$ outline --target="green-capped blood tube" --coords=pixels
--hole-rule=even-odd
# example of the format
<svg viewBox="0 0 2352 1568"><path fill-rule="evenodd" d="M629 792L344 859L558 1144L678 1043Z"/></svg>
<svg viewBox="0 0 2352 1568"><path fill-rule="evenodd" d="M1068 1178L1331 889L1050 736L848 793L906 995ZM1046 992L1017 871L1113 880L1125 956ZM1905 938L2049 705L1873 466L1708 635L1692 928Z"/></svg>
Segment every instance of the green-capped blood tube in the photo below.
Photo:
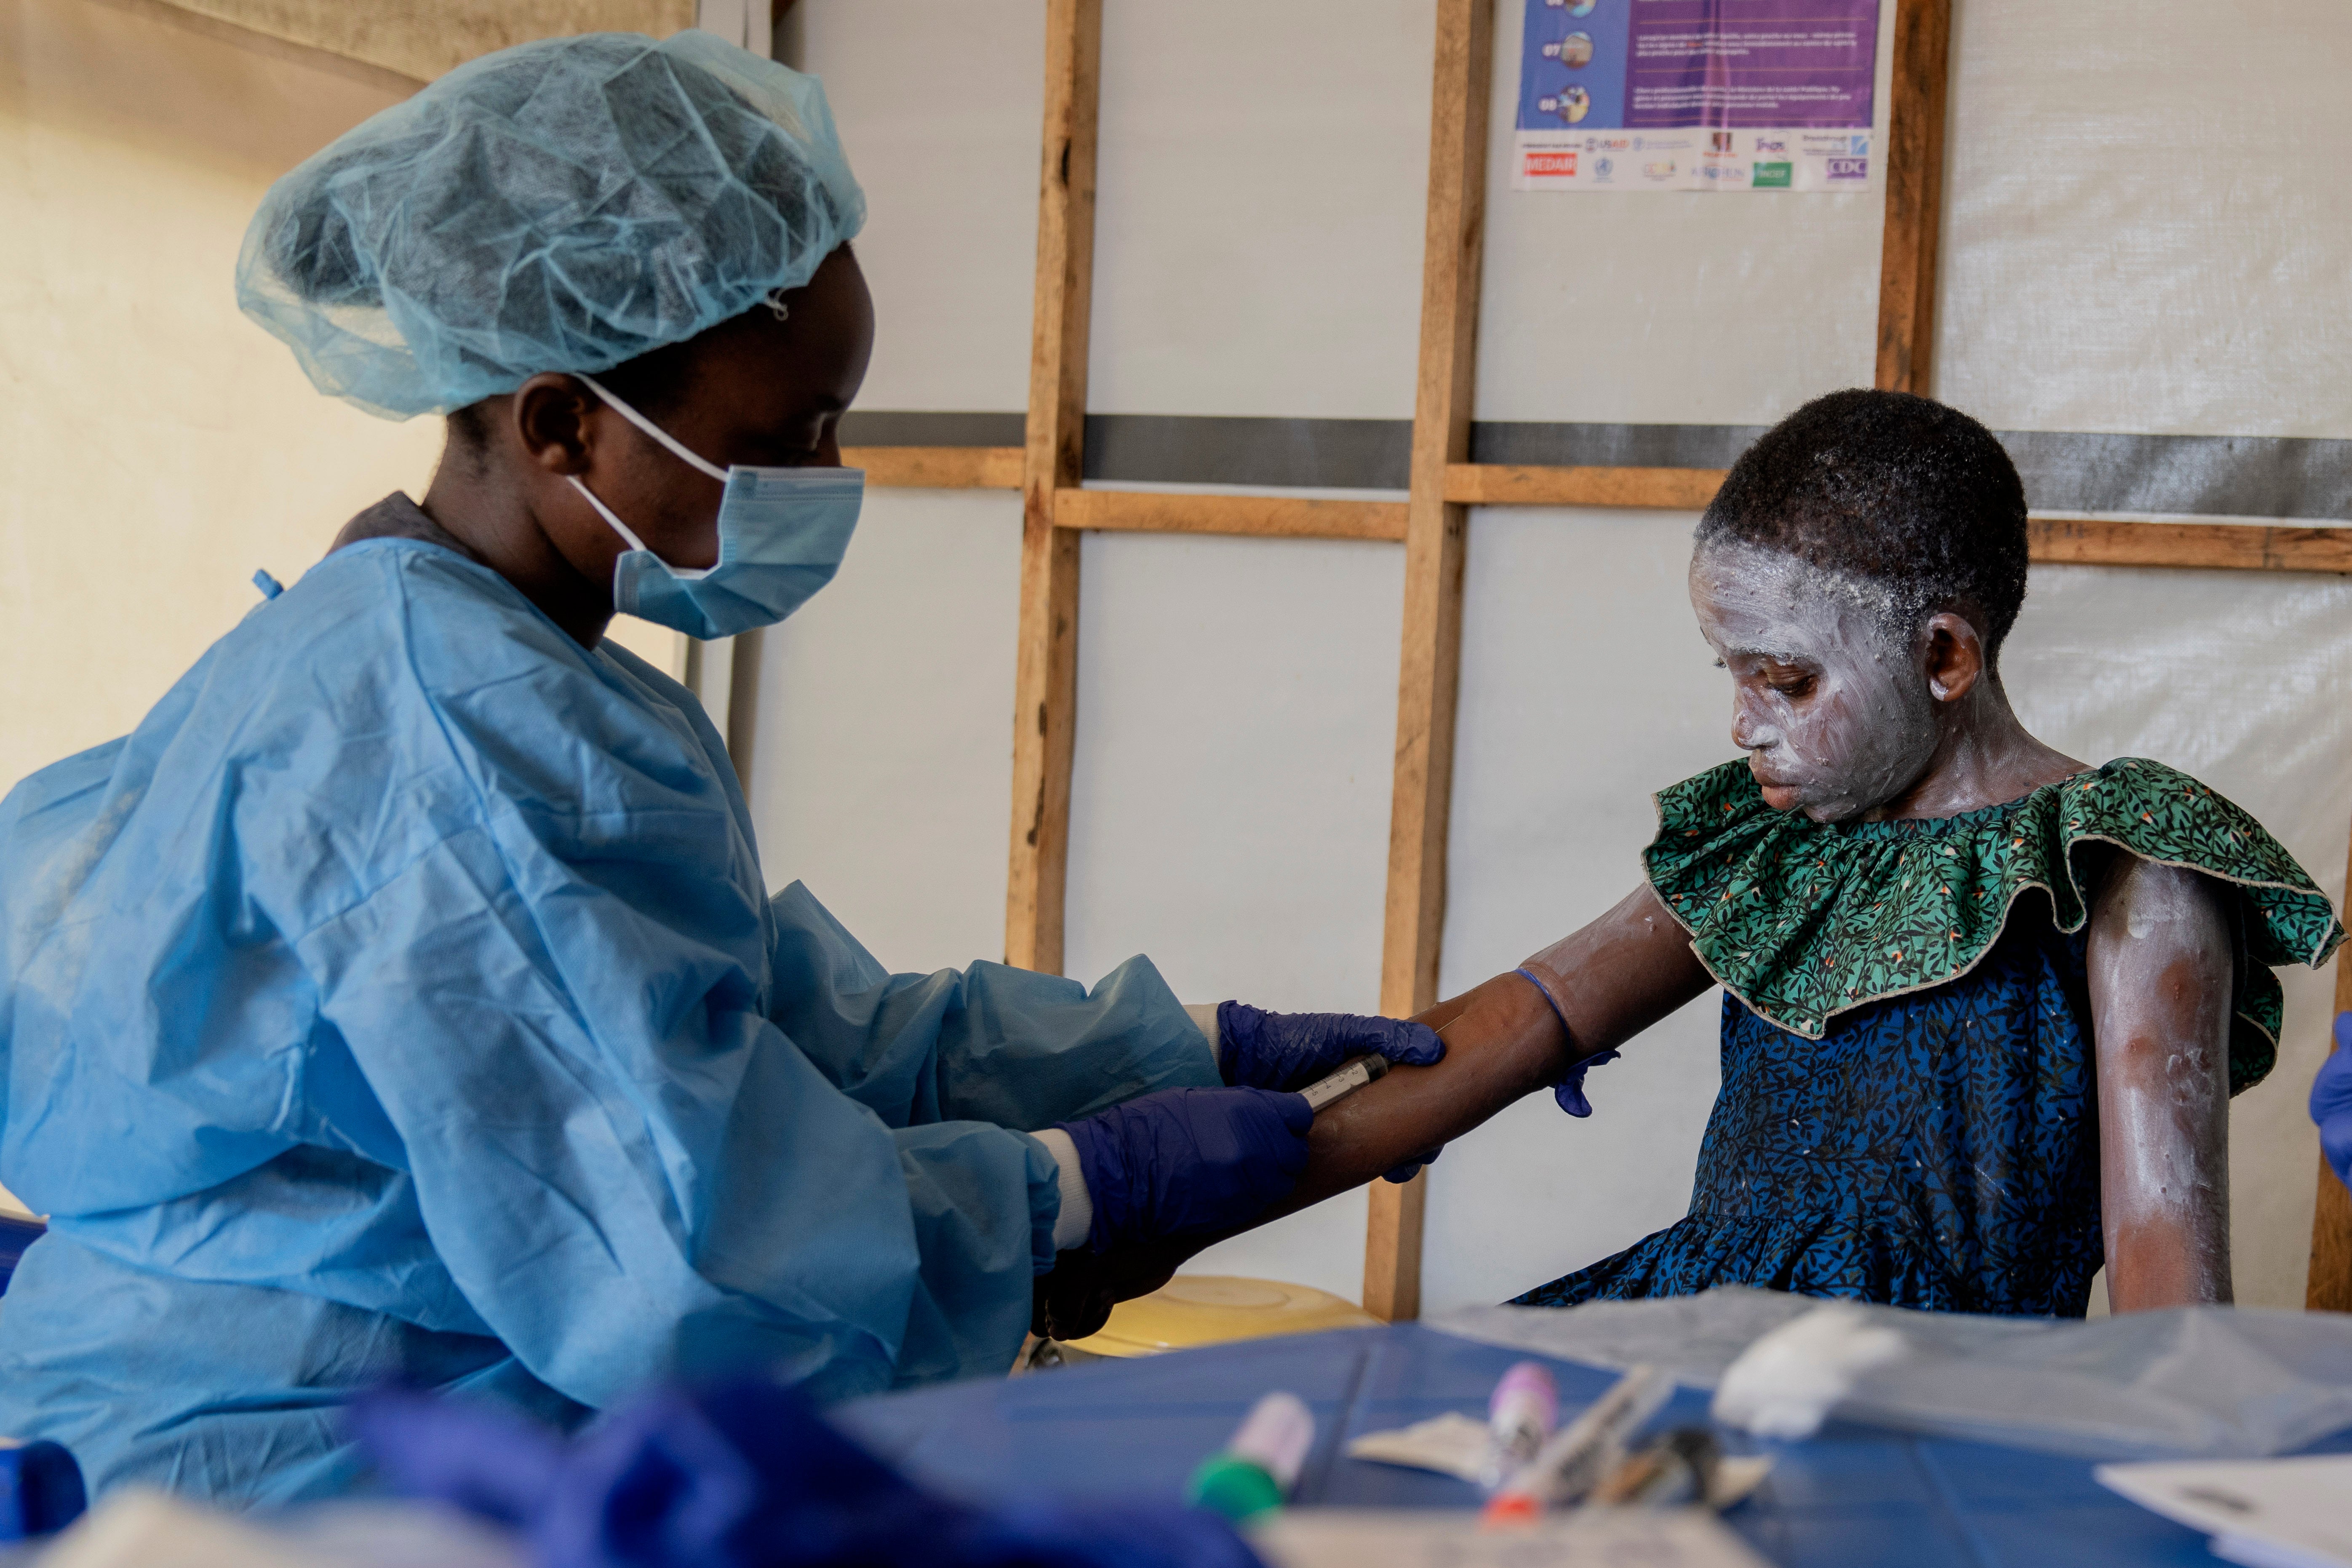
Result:
<svg viewBox="0 0 2352 1568"><path fill-rule="evenodd" d="M1195 1472L1187 1487L1187 1502L1217 1512L1237 1523L1280 1507L1295 1484L1314 1438L1315 1424L1311 1414L1297 1395L1278 1391L1261 1397L1223 1449L1206 1459Z"/></svg>

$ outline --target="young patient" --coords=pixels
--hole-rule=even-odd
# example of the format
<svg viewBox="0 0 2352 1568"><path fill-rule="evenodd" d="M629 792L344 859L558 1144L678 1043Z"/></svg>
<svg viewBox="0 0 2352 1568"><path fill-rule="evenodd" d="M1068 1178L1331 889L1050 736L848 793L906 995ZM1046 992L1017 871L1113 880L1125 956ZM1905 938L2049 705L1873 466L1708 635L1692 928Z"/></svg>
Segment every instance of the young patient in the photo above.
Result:
<svg viewBox="0 0 2352 1568"><path fill-rule="evenodd" d="M1721 1089L1706 1132L1689 1215L1626 1250L1519 1297L1529 1305L1685 1293L1731 1282L1936 1310L2080 1316L2103 1260L2116 1310L2230 1299L2226 1100L2270 1071L2282 991L2268 965L2324 961L2344 934L2311 878L2249 816L2192 779L2156 762L2124 758L2093 769L2035 740L2011 711L1997 661L2027 586L2027 528L2021 485L2003 448L1973 419L1923 398L1855 390L1806 405L1741 457L1700 524L1688 583L1699 628L1733 685L1732 742L1748 754L1662 792L1645 882L1607 915L1493 980L1423 1015L1450 1044L1439 1067L1401 1069L1320 1115L1295 1209L1432 1148L1546 1084L1580 1112L1583 1070L1714 984L1722 984Z"/></svg>

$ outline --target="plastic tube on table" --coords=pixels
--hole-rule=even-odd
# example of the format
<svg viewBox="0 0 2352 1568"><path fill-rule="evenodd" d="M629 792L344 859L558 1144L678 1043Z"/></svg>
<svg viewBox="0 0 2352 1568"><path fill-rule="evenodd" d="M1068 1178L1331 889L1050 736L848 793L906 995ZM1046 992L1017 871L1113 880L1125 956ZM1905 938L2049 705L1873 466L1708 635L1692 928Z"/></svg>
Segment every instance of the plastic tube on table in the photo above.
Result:
<svg viewBox="0 0 2352 1568"><path fill-rule="evenodd" d="M1224 1448L1202 1463L1187 1488L1187 1501L1239 1522L1280 1507L1296 1483L1314 1437L1316 1422L1305 1405L1294 1394L1277 1391L1261 1397Z"/></svg>
<svg viewBox="0 0 2352 1568"><path fill-rule="evenodd" d="M1535 1456L1489 1502L1483 1517L1489 1525L1527 1522L1549 1509L1579 1501L1623 1459L1624 1439L1660 1409L1673 1392L1674 1380L1654 1367L1643 1363L1630 1370L1598 1401L1544 1444Z"/></svg>
<svg viewBox="0 0 2352 1568"><path fill-rule="evenodd" d="M1480 1480L1490 1490L1500 1488L1531 1460L1556 1426L1558 1416L1557 1386L1550 1373L1538 1363L1522 1361L1507 1369L1490 1396L1489 1414L1490 1444Z"/></svg>
<svg viewBox="0 0 2352 1568"><path fill-rule="evenodd" d="M1665 1507L1711 1502L1720 1459L1720 1447L1711 1432L1702 1427L1685 1427L1662 1435L1628 1457L1594 1488L1590 1501L1598 1506L1635 1507Z"/></svg>

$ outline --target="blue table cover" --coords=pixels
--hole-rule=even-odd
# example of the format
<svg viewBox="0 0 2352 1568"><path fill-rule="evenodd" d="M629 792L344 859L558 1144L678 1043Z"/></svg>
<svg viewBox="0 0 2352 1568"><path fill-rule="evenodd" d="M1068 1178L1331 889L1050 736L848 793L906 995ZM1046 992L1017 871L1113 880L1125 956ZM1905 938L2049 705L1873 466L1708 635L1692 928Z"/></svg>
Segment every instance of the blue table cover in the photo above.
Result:
<svg viewBox="0 0 2352 1568"><path fill-rule="evenodd" d="M1308 1403L1318 1429L1296 1496L1299 1505L1473 1508L1481 1500L1474 1487L1444 1477L1348 1459L1340 1452L1352 1437L1453 1411L1482 1416L1495 1382L1523 1353L1402 1324L1248 1342L877 1397L840 1407L833 1414L845 1429L921 1480L966 1497L1177 1495L1201 1458L1220 1448L1260 1394L1285 1388ZM1765 1557L1788 1568L2023 1568L2027 1565L2215 1564L2201 1536L2130 1504L2095 1484L2089 1461L1834 1423L1801 1444L1726 1439L1728 1451L1771 1453L1776 1465L1761 1489L1725 1520ZM1611 1385L1614 1373L1552 1360L1566 1418ZM1681 1388L1655 1425L1704 1423L1707 1394ZM2352 1452L2352 1432L2314 1446L2312 1452Z"/></svg>

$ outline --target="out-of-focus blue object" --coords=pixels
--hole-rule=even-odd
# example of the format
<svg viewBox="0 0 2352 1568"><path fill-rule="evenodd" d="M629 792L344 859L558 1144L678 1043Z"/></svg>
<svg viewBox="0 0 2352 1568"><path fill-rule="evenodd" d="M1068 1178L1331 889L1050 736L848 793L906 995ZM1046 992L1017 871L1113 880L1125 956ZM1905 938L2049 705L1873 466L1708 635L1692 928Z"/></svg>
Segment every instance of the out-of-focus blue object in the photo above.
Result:
<svg viewBox="0 0 2352 1568"><path fill-rule="evenodd" d="M1268 1012L1233 1000L1218 1005L1219 1066L1229 1085L1283 1090L1302 1089L1358 1057L1375 1053L1393 1064L1424 1067L1438 1062L1445 1053L1443 1041L1428 1026L1388 1017L1332 1013L1287 1014Z"/></svg>
<svg viewBox="0 0 2352 1568"><path fill-rule="evenodd" d="M1246 1225L1291 1191L1305 1165L1314 1111L1301 1094L1248 1088L1173 1089L1113 1105L1086 1119L1059 1124L1073 1141L1093 1207L1089 1246L1098 1252L1124 1244Z"/></svg>
<svg viewBox="0 0 2352 1568"><path fill-rule="evenodd" d="M274 184L248 227L238 265L237 299L245 312L289 345L317 388L389 418L451 409L515 389L535 373L602 371L741 314L774 291L804 286L824 257L860 231L866 210L818 80L691 29L658 43L639 34L592 34L525 43L471 60L349 132Z"/></svg>
<svg viewBox="0 0 2352 1568"><path fill-rule="evenodd" d="M2352 1185L2352 1011L2337 1016L2334 1026L2336 1046L2315 1079L2309 1100L2310 1114L2319 1129L2323 1151L2329 1164L2347 1185Z"/></svg>
<svg viewBox="0 0 2352 1568"><path fill-rule="evenodd" d="M989 963L929 975L890 974L797 882L771 898L724 744L689 691L611 643L583 650L491 570L415 539L379 538L336 551L220 640L129 736L42 770L0 800L0 1179L52 1225L25 1255L0 1313L0 1433L64 1442L98 1492L136 1479L230 1503L332 1492L351 1472L335 1407L384 1380L462 1390L568 1425L658 1378L751 1367L806 1381L820 1401L1009 1367L1030 1321L1033 1272L1052 1263L1058 1166L1027 1132L1160 1089L1218 1082L1199 1031L1149 962L1130 960L1095 986Z"/></svg>
<svg viewBox="0 0 2352 1568"><path fill-rule="evenodd" d="M706 569L673 568L655 552L575 475L569 481L630 547L614 565L614 608L704 640L718 639L781 622L834 577L862 509L864 471L836 468L720 467L701 457L589 376L582 379L596 395L683 462L723 484L717 521L719 562Z"/></svg>
<svg viewBox="0 0 2352 1568"><path fill-rule="evenodd" d="M1258 1568L1258 1560L1221 1518L1155 1500L1086 1505L1023 1503L1019 1487L980 1507L923 1492L826 1424L802 1398L770 1383L741 1380L693 1394L671 1390L643 1397L567 1445L495 1413L418 1396L377 1395L353 1409L353 1422L383 1484L397 1494L452 1504L525 1534L541 1568L992 1568L1021 1563L1068 1568Z"/></svg>
<svg viewBox="0 0 2352 1568"><path fill-rule="evenodd" d="M47 1227L41 1221L0 1215L0 1292L5 1292L8 1281L27 1247L46 1232Z"/></svg>
<svg viewBox="0 0 2352 1568"><path fill-rule="evenodd" d="M81 1472L72 1454L55 1442L37 1441L0 1445L0 1542L18 1542L52 1534L72 1523L87 1510L87 1497Z"/></svg>
<svg viewBox="0 0 2352 1568"><path fill-rule="evenodd" d="M1572 1117L1586 1118L1592 1114L1592 1107L1583 1089L1586 1071L1618 1058L1620 1053L1613 1048L1581 1059L1554 1087L1555 1101L1562 1110ZM1529 981L1559 1016L1559 1005L1539 980L1524 967L1512 972ZM1560 1021L1564 1029L1569 1026L1563 1015Z"/></svg>
<svg viewBox="0 0 2352 1568"><path fill-rule="evenodd" d="M1034 1376L891 1394L829 1411L833 1423L920 1485L975 1497L1014 1487L1071 1501L1174 1492L1267 1388L1287 1388L1305 1399L1318 1426L1292 1506L1476 1510L1485 1499L1471 1481L1345 1458L1354 1438L1450 1413L1479 1418L1502 1373L1528 1352L1467 1341L1415 1323L1226 1344ZM1832 1422L1812 1440L1782 1443L1724 1433L1727 1452L1770 1454L1775 1467L1750 1500L1723 1517L1765 1560L1791 1568L2213 1568L2204 1536L2146 1511L2098 1486L2086 1459ZM1564 1425L1616 1382L1618 1372L1539 1356L1557 1382ZM1708 1393L1684 1387L1651 1424L1652 1431L1707 1423ZM2307 1452L2352 1453L2350 1431L2311 1446Z"/></svg>

